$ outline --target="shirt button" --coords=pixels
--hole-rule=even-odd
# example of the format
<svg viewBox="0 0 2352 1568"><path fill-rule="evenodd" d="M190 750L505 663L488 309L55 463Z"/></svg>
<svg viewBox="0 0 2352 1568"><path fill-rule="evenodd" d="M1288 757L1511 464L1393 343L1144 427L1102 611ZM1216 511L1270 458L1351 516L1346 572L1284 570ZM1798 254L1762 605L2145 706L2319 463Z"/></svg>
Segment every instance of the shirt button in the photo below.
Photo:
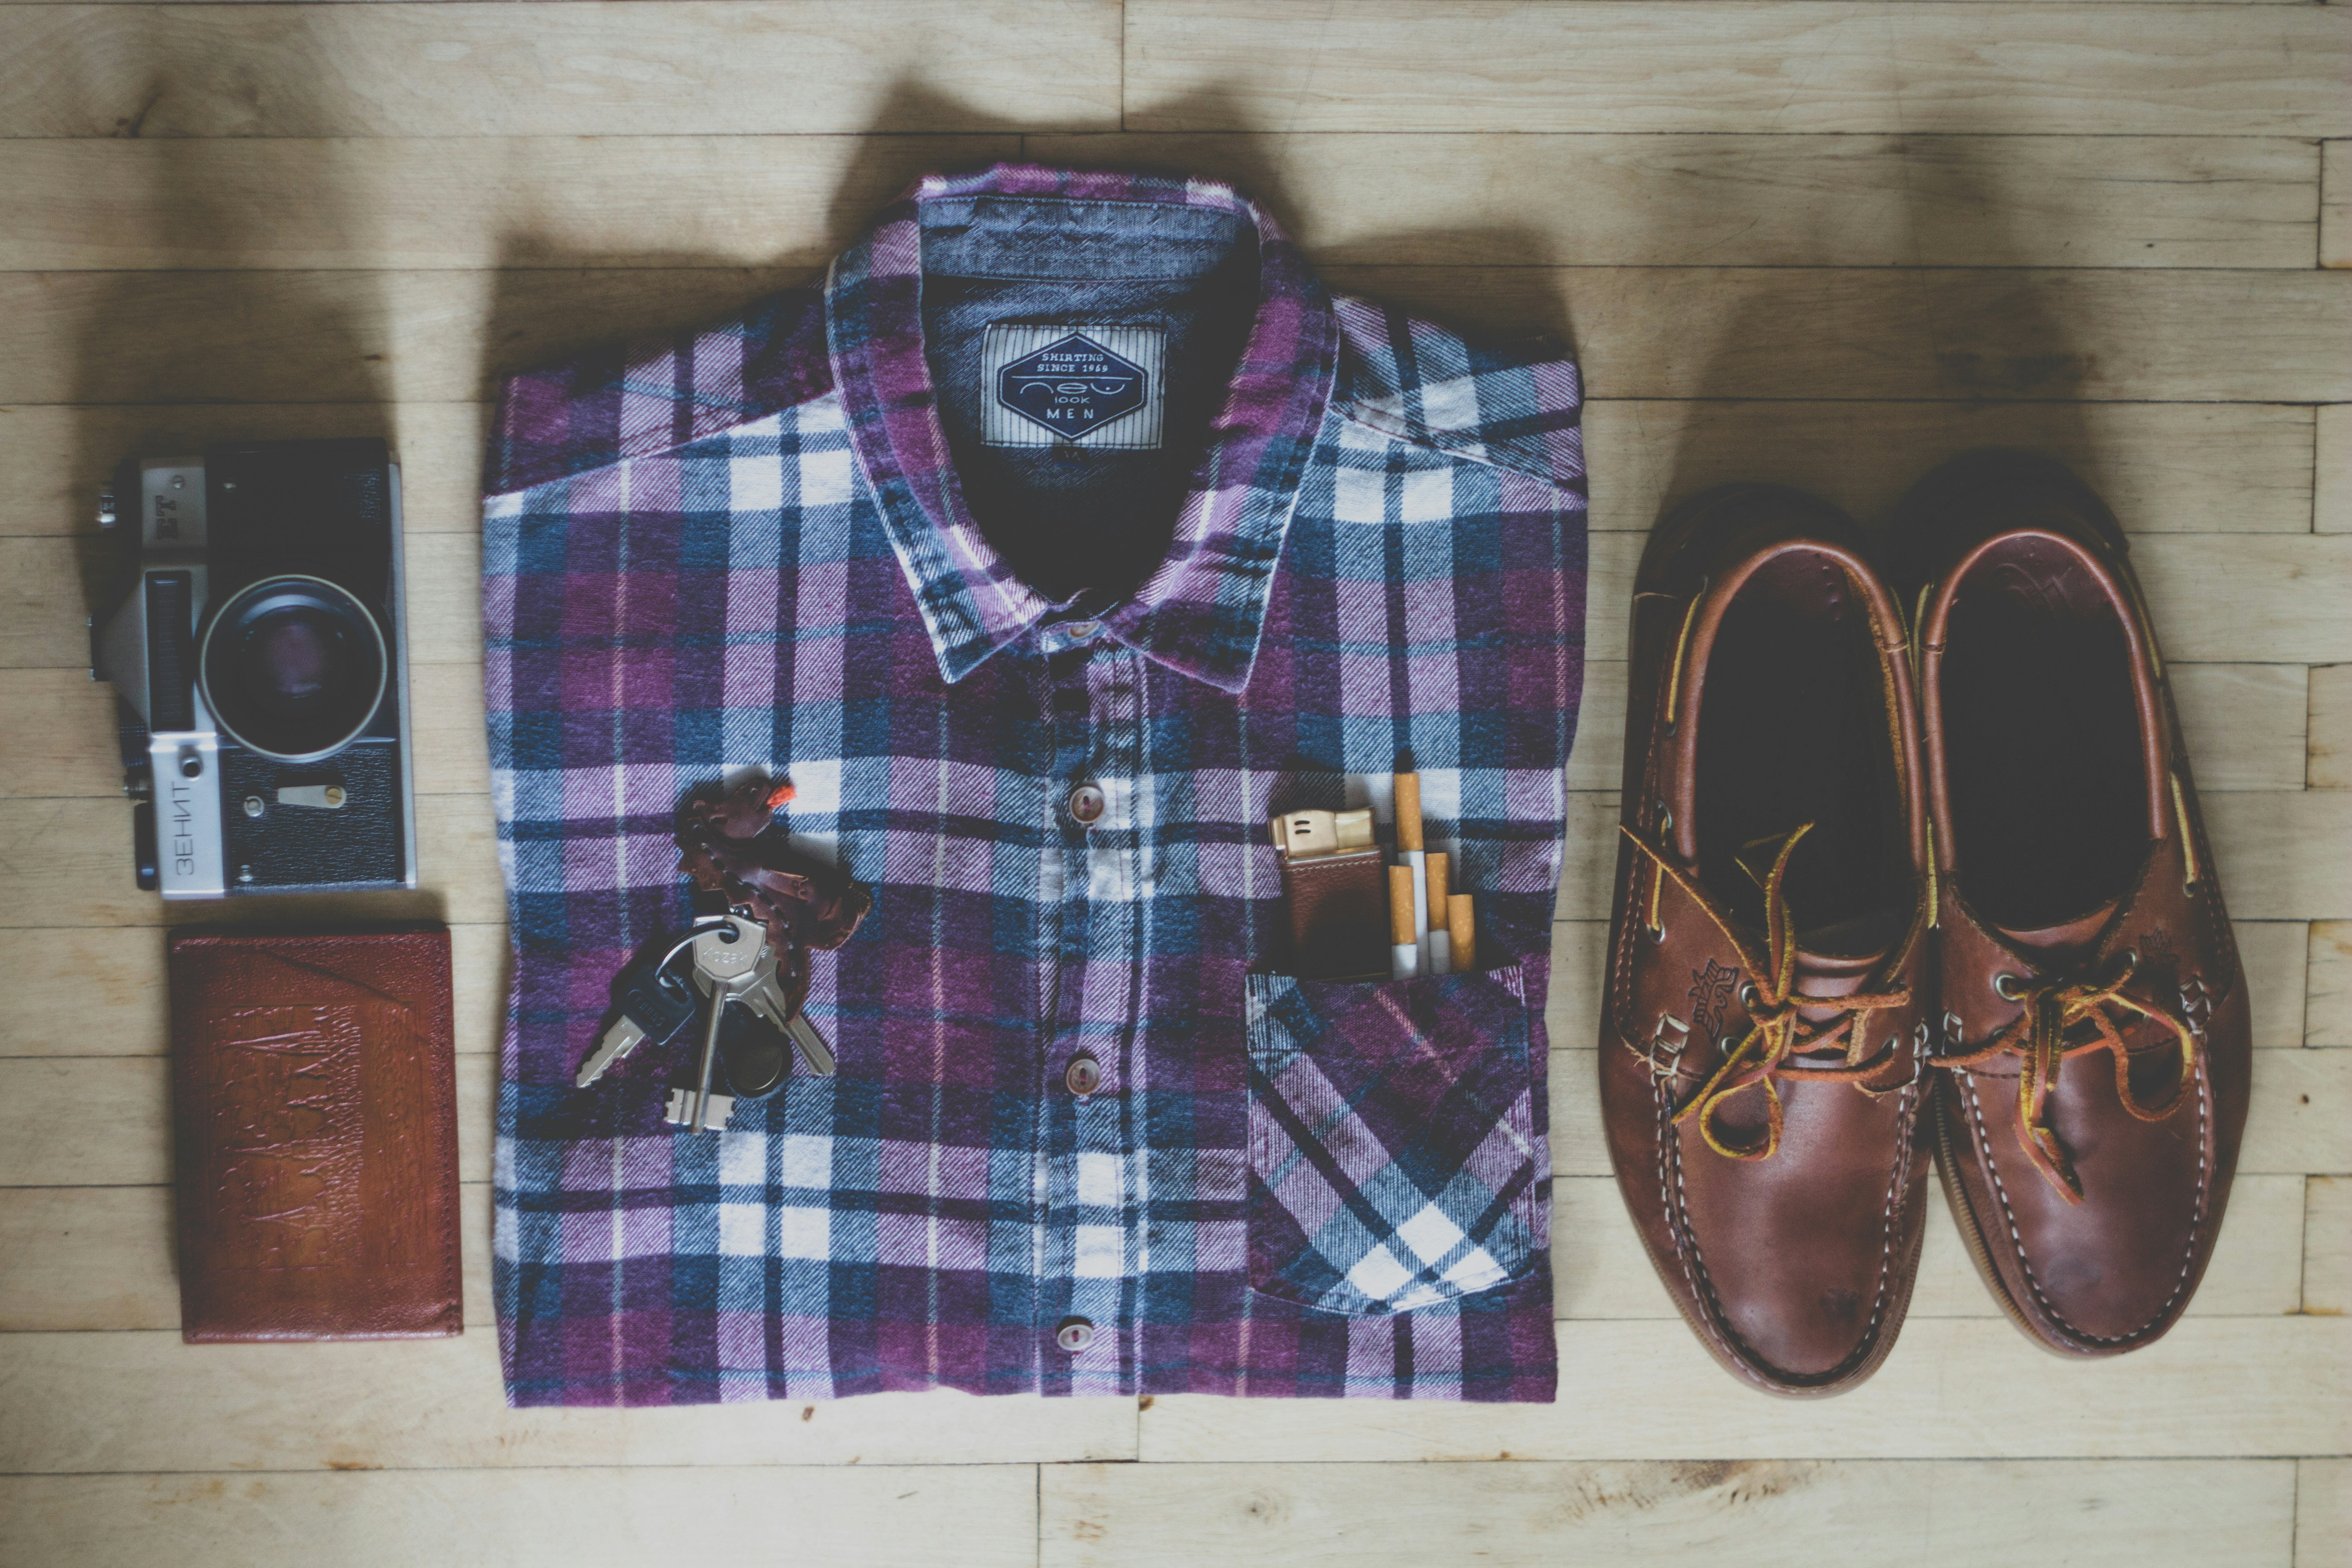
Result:
<svg viewBox="0 0 2352 1568"><path fill-rule="evenodd" d="M1063 1351L1072 1353L1082 1352L1090 1346L1095 1337L1095 1327L1089 1321L1082 1317L1072 1317L1063 1321L1055 1331L1055 1342Z"/></svg>
<svg viewBox="0 0 2352 1568"><path fill-rule="evenodd" d="M1101 818L1106 807L1106 795L1097 784L1090 782L1079 784L1071 791L1066 802L1066 810L1072 820L1082 826L1090 826Z"/></svg>
<svg viewBox="0 0 2352 1568"><path fill-rule="evenodd" d="M1072 1058L1066 1068L1065 1079L1066 1087L1074 1095L1084 1096L1091 1094L1099 1087L1102 1074L1097 1059L1088 1055L1081 1054Z"/></svg>

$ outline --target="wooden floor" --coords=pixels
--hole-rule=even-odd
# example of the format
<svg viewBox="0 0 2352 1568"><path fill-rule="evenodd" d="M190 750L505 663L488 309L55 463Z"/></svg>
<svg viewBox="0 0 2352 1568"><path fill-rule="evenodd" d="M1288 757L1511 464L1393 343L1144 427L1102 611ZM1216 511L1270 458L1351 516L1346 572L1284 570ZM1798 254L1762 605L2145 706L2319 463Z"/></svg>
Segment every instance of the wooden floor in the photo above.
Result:
<svg viewBox="0 0 2352 1568"><path fill-rule="evenodd" d="M511 4L0 4L0 1563L14 1564L855 1564L1496 1563L2337 1565L2352 1554L2352 5L1800 0L1312 5L1267 0L691 0ZM1589 686L1576 756L1553 1024L1561 1397L1549 1408L915 1397L635 1413L504 1409L488 1289L490 1100L505 942L481 721L475 481L495 378L565 350L703 318L812 270L915 172L1012 156L1236 177L1269 200L1337 284L1467 322L1570 335L1586 369L1594 533ZM2123 1361L2069 1365L2039 1353L1995 1311L1937 1205L1911 1321L1875 1380L1830 1403L1781 1404L1738 1387L1697 1348L1651 1275L1609 1180L1591 1058L1632 565L1663 500L1735 476L1805 484L1871 520L1935 459L1988 441L2040 445L2082 467L2125 516L2174 668L2255 999L2255 1093L2236 1199L2203 1292L2168 1341ZM405 459L425 889L400 905L455 927L469 1332L424 1344L186 1349L175 1331L159 902L133 888L105 690L87 679L84 616L104 584L90 499L117 456L235 437L381 432Z"/></svg>

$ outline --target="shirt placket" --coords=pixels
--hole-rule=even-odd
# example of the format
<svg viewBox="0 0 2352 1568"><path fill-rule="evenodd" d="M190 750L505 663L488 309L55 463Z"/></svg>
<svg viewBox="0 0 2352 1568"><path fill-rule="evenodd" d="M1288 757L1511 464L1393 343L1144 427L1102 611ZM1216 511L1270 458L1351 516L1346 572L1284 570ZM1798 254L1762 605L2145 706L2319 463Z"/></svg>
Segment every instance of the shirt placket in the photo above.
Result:
<svg viewBox="0 0 2352 1568"><path fill-rule="evenodd" d="M1051 1009L1044 1040L1045 1110L1041 1118L1045 1247L1038 1325L1045 1341L1043 1387L1055 1393L1112 1394L1130 1392L1140 1234L1132 1121L1150 876L1147 838L1150 794L1143 768L1142 659L1083 622L1043 631L1055 722L1054 788L1061 870L1054 894L1056 936L1049 945Z"/></svg>

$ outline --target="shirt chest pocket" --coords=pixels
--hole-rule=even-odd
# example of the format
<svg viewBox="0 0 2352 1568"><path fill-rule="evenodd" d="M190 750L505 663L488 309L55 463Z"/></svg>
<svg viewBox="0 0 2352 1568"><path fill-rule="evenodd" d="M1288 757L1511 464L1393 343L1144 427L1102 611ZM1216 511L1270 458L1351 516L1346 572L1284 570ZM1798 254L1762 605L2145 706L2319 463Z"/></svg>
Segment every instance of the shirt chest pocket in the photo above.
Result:
<svg viewBox="0 0 2352 1568"><path fill-rule="evenodd" d="M1513 969L1380 984L1318 982L1261 973L1248 976L1250 1284L1257 1292L1327 1311L1361 1315L1405 1311L1489 1289L1522 1277L1542 1263L1549 1233L1549 1159L1536 1126L1527 1009L1520 970Z"/></svg>

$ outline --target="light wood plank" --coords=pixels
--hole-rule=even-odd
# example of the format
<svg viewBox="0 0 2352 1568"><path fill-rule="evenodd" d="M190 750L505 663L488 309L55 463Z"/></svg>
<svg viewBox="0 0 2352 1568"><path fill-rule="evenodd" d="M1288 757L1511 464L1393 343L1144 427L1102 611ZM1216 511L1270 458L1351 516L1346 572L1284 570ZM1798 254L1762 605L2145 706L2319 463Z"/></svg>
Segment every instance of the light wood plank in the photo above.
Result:
<svg viewBox="0 0 2352 1568"><path fill-rule="evenodd" d="M1267 199L1318 261L1478 265L1982 266L2309 268L2315 251L2319 154L2314 143L2283 138L1604 135L1107 135L1029 137L1025 156L1059 166L1137 168L1230 181ZM18 215L0 244L0 269L823 264L918 174L1021 155L1016 137L661 136L55 141L26 144L0 172L0 204Z"/></svg>
<svg viewBox="0 0 2352 1568"><path fill-rule="evenodd" d="M2295 1568L2352 1568L2352 1459L2301 1459L2297 1463Z"/></svg>
<svg viewBox="0 0 2352 1568"><path fill-rule="evenodd" d="M1132 1458L1137 1436L1133 1401L970 1395L950 1391L882 1394L829 1403L764 1402L646 1409L507 1408L502 1400L497 1332L478 1323L457 1339L188 1347L175 1332L1 1334L0 1473L417 1468L609 1466L1003 1464Z"/></svg>
<svg viewBox="0 0 2352 1568"><path fill-rule="evenodd" d="M0 204L16 216L0 247L0 269L320 268L823 264L921 173L1017 158L1018 136L655 136L220 140L190 142L108 139L25 142L0 169ZM2316 153L2308 144L2256 141L2219 144L2189 140L2142 160L2109 160L2120 173L2224 181L2186 187L2184 226L2217 204L2249 233L2200 265L2309 265ZM2168 226L2151 213L2131 227L2151 233ZM2075 179L2075 198L2090 199L2093 181ZM2119 181L2108 204L2129 200Z"/></svg>
<svg viewBox="0 0 2352 1568"><path fill-rule="evenodd" d="M1109 129L1119 122L1121 8L1111 0L674 0L659 5L414 4L184 6L134 12L103 6L11 6L0 10L0 55L15 64L0 88L0 136L147 138L906 132Z"/></svg>
<svg viewBox="0 0 2352 1568"><path fill-rule="evenodd" d="M2352 274L2338 272L2111 271L1748 268L1450 268L1347 265L1325 269L1332 286L1414 310L1448 323L1500 334L1544 330L1578 343L1588 384L1598 395L1626 398L2028 399L2045 403L2054 435L2037 444L2071 445L2066 405L2078 400L2318 402L2352 398L2352 359L2335 351L2352 331Z"/></svg>
<svg viewBox="0 0 2352 1568"><path fill-rule="evenodd" d="M1562 1319L1677 1319L1677 1314L1635 1232L1614 1179L1601 1175L1556 1178L1552 1239L1556 1314ZM2304 1295L2305 1177L2295 1175L2248 1175L2235 1184L2213 1264L2188 1310L2203 1317L2278 1316L2298 1310ZM1940 1194L1931 1193L1927 1204L1927 1235L1909 1312L1912 1319L1998 1316L2000 1311L1969 1260ZM86 1271L95 1278L108 1275L101 1259L115 1255L116 1246L91 1240ZM0 1213L5 1213L14 1194L0 1194ZM65 1321L59 1327L101 1326ZM69 1206L71 1194L56 1206Z"/></svg>
<svg viewBox="0 0 2352 1568"><path fill-rule="evenodd" d="M2304 1042L2311 1047L2352 1047L2352 921L2319 921L2311 926Z"/></svg>
<svg viewBox="0 0 2352 1568"><path fill-rule="evenodd" d="M1546 1026L1551 1049L1583 1048L1594 1046L1599 1032L1599 1001L1606 959L1609 927L1605 919L1563 920L1554 925Z"/></svg>
<svg viewBox="0 0 2352 1568"><path fill-rule="evenodd" d="M772 1561L783 1536L794 1561L892 1568L930 1557L942 1539L953 1539L955 1562L1010 1568L1035 1562L1035 1471L1020 1465L811 1470L718 1463L696 1468L270 1476L46 1477L0 1479L0 1557L14 1563L153 1563L167 1561L182 1568L289 1568L330 1562L346 1568L396 1568L412 1563L564 1563L569 1568L633 1568L649 1562Z"/></svg>
<svg viewBox="0 0 2352 1568"><path fill-rule="evenodd" d="M2316 409L2314 528L2320 533L2352 533L2352 406L2338 405Z"/></svg>
<svg viewBox="0 0 2352 1568"><path fill-rule="evenodd" d="M2215 793L2205 796L2202 805L2226 897L2233 914L2244 919L2326 920L2352 916L2352 791Z"/></svg>
<svg viewBox="0 0 2352 1568"><path fill-rule="evenodd" d="M402 468L403 523L405 533L477 532L480 525L479 478L489 405L474 402L415 402L395 405L311 403L98 406L23 405L0 407L0 536L99 535L94 500L119 461L128 457L197 453L216 441L378 436L388 439Z"/></svg>
<svg viewBox="0 0 2352 1568"><path fill-rule="evenodd" d="M2346 135L2352 120L2340 86L2352 61L2352 34L2318 7L2252 14L2224 8L2109 12L2021 5L1883 6L1840 3L1723 4L1705 5L1475 4L1433 9L1403 0L1360 0L1338 26L1328 16L1236 0L1130 0L1127 22L1128 126L1149 131L1691 132L2033 132Z"/></svg>
<svg viewBox="0 0 2352 1568"><path fill-rule="evenodd" d="M169 1059L161 1056L93 1055L0 1058L0 1088L23 1101L0 1106L0 1123L12 1129L10 1147L0 1149L0 1187L154 1186L172 1183L171 1078ZM468 1054L454 1058L460 1179L484 1182L490 1177L495 1123L496 1056ZM110 1137L92 1140L87 1134L91 1126L108 1127Z"/></svg>
<svg viewBox="0 0 2352 1568"><path fill-rule="evenodd" d="M291 925L315 921L432 919L457 924L494 924L506 919L506 895L495 847L495 825L488 797L438 796L433 809L418 813L420 887L413 891L371 894L359 902L339 895L288 895L170 905L134 886L131 860L131 811L119 800L0 800L0 928L218 925L266 920Z"/></svg>
<svg viewBox="0 0 2352 1568"><path fill-rule="evenodd" d="M1612 268L1434 268L1347 265L1325 269L1332 285L1491 332L1551 331L1577 342L1591 389L1610 397L2322 403L2352 396L2352 363L2335 348L2352 330L2352 273L2313 271ZM507 271L51 272L0 274L0 403L443 402L493 397L499 375L588 348L706 321L780 287L814 281L807 268L551 268ZM2081 447L2064 407L2051 407L2046 446Z"/></svg>
<svg viewBox="0 0 2352 1568"><path fill-rule="evenodd" d="M2311 1176L2306 1184L2302 1310L2310 1314L2341 1316L2352 1311L2352 1177Z"/></svg>
<svg viewBox="0 0 2352 1568"><path fill-rule="evenodd" d="M2332 1455L2352 1448L2352 1320L2299 1317L2183 1320L2161 1342L2126 1356L2091 1361L2051 1357L2004 1320L1944 1319L1909 1323L1885 1365L1864 1385L1830 1401L1772 1401L1722 1372L1680 1321L1568 1321L1558 1324L1560 1392L1554 1405L1384 1405L1375 1420L1349 1401L1239 1401L1196 1395L1158 1397L1141 1415L1141 1458L1148 1461L1276 1463L1310 1452L1323 1461L1672 1458L1699 1451L1721 1459L1773 1458L1798 1452L1817 1458L2124 1458Z"/></svg>
<svg viewBox="0 0 2352 1568"><path fill-rule="evenodd" d="M1720 1568L1731 1541L1743 1565L1886 1562L1893 1542L1906 1568L1965 1568L2063 1554L2069 1563L2137 1568L2143 1564L2286 1565L2293 1554L2295 1467L2289 1461L1967 1462L1830 1462L1765 1459L1657 1463L1509 1463L1450 1466L1304 1463L1055 1467L1042 1472L1041 1562L1049 1568L1164 1568L1204 1563L1307 1568L1471 1561L1501 1568L1550 1568L1561 1563L1638 1563L1645 1568ZM1962 1497L1998 1497L1999 1508L1952 1506ZM2095 1532L2056 1521L2101 1521Z"/></svg>
<svg viewBox="0 0 2352 1568"><path fill-rule="evenodd" d="M2277 535L2246 536L2219 545L2196 535L2149 535L2135 542L2131 553L2144 587L2157 635L2168 660L2324 663L2352 658L2352 616L2340 614L2338 593L2352 593L2352 542L2338 537ZM2275 623L2260 628L2228 625L2232 613L2277 616Z"/></svg>
<svg viewBox="0 0 2352 1568"><path fill-rule="evenodd" d="M2252 1006L2252 1040L2257 1048L2295 1048L2305 1044L2305 1000L2309 929L2301 922L2238 921L2232 922Z"/></svg>
<svg viewBox="0 0 2352 1568"><path fill-rule="evenodd" d="M0 1056L160 1056L166 1053L165 931L161 926L0 929L0 973L9 976L6 1020L0 1024ZM503 1026L509 949L504 924L460 924L450 927L455 1048L461 1058L496 1050Z"/></svg>
<svg viewBox="0 0 2352 1568"><path fill-rule="evenodd" d="M2352 267L2352 142L2331 142L2324 144L2323 199L2320 213L2319 265L2332 268Z"/></svg>
<svg viewBox="0 0 2352 1568"><path fill-rule="evenodd" d="M2352 664L2322 667L2309 670L2308 747L2306 785L2311 788L2352 789Z"/></svg>
<svg viewBox="0 0 2352 1568"><path fill-rule="evenodd" d="M1943 456L1980 447L2030 447L2065 461L2097 489L2132 533L2308 532L2311 527L2313 410L2282 405L2077 402L2057 410L2044 404L1754 401L1629 401L1599 396L1585 405L1583 422L1592 472L1591 524L1596 531L1646 531L1677 501L1720 484L1749 480L1788 484L1819 494L1871 525L1890 518L1906 491Z"/></svg>
<svg viewBox="0 0 2352 1568"><path fill-rule="evenodd" d="M2306 669L2293 664L2177 664L2168 666L2170 680L2200 791L2261 790L2293 791L2304 788L2306 742ZM2232 546L2208 542L2208 548L2224 553Z"/></svg>

